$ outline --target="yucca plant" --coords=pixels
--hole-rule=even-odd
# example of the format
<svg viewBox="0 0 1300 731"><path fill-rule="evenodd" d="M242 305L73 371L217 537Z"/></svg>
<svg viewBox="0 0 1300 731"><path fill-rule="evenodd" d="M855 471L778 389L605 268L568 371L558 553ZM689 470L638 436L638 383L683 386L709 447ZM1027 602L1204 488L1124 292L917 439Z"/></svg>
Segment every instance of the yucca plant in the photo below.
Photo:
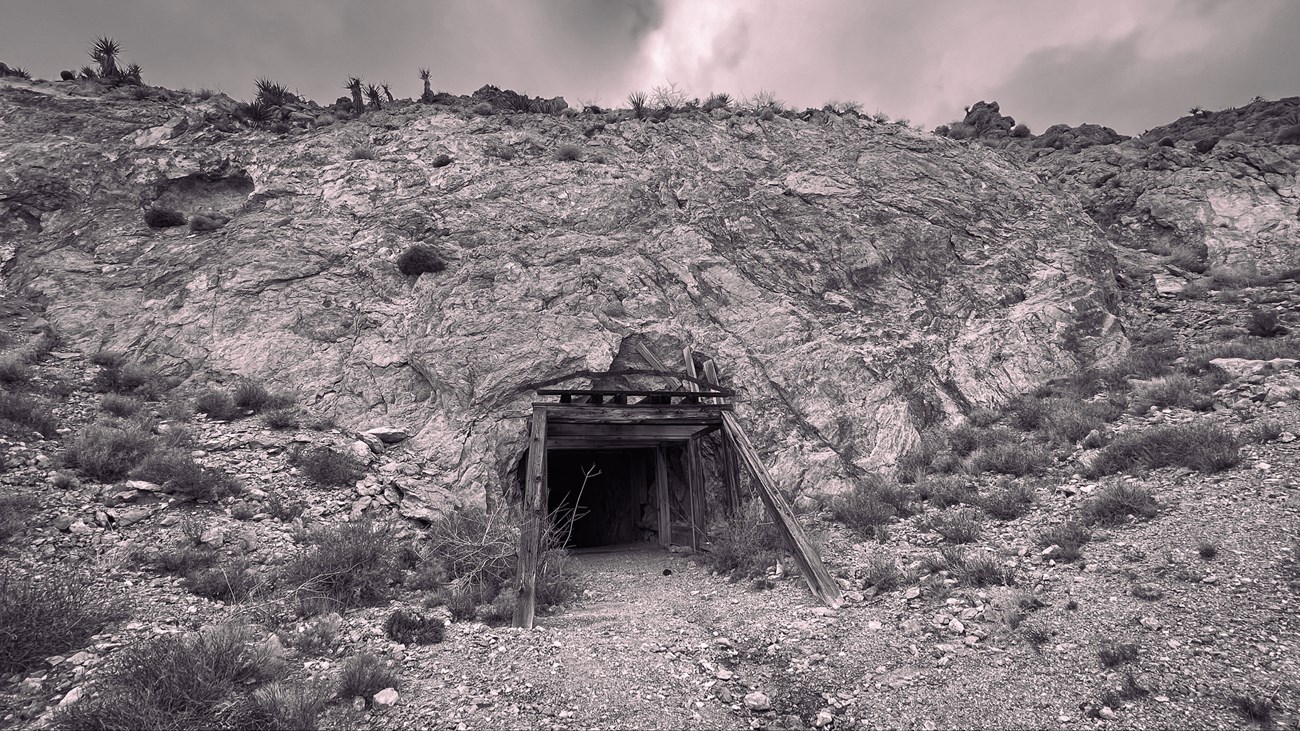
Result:
<svg viewBox="0 0 1300 731"><path fill-rule="evenodd" d="M422 67L419 71L419 77L423 83L423 91L421 97L421 102L430 103L433 99L433 94L431 88L431 73L429 69Z"/></svg>
<svg viewBox="0 0 1300 731"><path fill-rule="evenodd" d="M379 87L374 84L368 84L366 88L366 94L373 109L378 110L382 109Z"/></svg>
<svg viewBox="0 0 1300 731"><path fill-rule="evenodd" d="M261 126L271 122L275 115L273 107L260 99L250 103L240 103L236 108L236 114L251 126Z"/></svg>
<svg viewBox="0 0 1300 731"><path fill-rule="evenodd" d="M286 87L267 78L255 78L256 94L256 101L269 106L281 106L289 101L290 93Z"/></svg>
<svg viewBox="0 0 1300 731"><path fill-rule="evenodd" d="M118 76L117 59L122 49L121 45L111 37L101 36L96 38L89 52L90 57L99 64L99 76L110 78Z"/></svg>
<svg viewBox="0 0 1300 731"><path fill-rule="evenodd" d="M364 104L362 94L362 87L363 83L361 79L357 77L349 77L344 87L351 92L353 108L354 112L359 116L364 110Z"/></svg>
<svg viewBox="0 0 1300 731"><path fill-rule="evenodd" d="M627 100L636 118L641 119L645 118L648 99L647 94L642 91L634 91L628 95Z"/></svg>
<svg viewBox="0 0 1300 731"><path fill-rule="evenodd" d="M91 66L82 66L80 72L81 79L93 79L98 77L98 72Z"/></svg>
<svg viewBox="0 0 1300 731"><path fill-rule="evenodd" d="M137 84L142 83L142 67L136 63L130 63L122 74L122 78Z"/></svg>
<svg viewBox="0 0 1300 731"><path fill-rule="evenodd" d="M386 98L389 103L395 102L395 99L393 95L390 90L390 85L386 82L382 82L379 86Z"/></svg>

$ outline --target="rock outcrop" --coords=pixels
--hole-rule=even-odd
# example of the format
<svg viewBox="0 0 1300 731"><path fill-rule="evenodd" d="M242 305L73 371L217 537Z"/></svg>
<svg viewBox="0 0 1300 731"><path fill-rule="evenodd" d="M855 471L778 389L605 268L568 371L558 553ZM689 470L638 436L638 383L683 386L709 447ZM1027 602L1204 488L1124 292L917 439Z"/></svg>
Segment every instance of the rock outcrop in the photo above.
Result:
<svg viewBox="0 0 1300 731"><path fill-rule="evenodd" d="M314 131L228 133L206 122L203 106L72 95L49 85L4 81L0 88L0 226L5 233L4 286L39 293L67 347L133 352L196 384L238 375L297 390L306 405L352 427L386 424L406 432L437 469L431 492L471 499L508 490L521 455L533 384L579 370L640 365L634 346L643 342L673 362L684 344L717 361L740 396L739 413L780 480L805 491L839 491L868 471L891 467L916 441L919 428L1010 396L1125 349L1107 244L1077 203L994 151L845 115L821 125L697 111L655 125L611 115L477 115L411 104ZM154 205L230 220L217 230L150 229L142 212ZM393 259L418 242L435 246L449 266L412 278L398 273ZM556 159L564 143L581 146L584 161ZM358 145L375 150L374 159L351 159Z"/></svg>

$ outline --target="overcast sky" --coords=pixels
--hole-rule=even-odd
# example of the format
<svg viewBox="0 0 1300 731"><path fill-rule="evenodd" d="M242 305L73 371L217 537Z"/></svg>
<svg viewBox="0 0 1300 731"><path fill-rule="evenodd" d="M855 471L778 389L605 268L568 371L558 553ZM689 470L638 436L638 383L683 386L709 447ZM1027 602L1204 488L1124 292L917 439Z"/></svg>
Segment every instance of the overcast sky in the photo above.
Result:
<svg viewBox="0 0 1300 731"><path fill-rule="evenodd" d="M108 34L123 44L123 60L143 65L145 82L175 88L216 88L242 100L252 96L254 77L267 76L324 104L339 97L347 75L391 83L397 97L420 94L419 67L432 69L434 89L466 94L487 83L535 95L624 107L627 92L673 82L694 96L724 90L735 96L767 90L800 109L840 98L930 127L961 117L963 107L978 100L999 101L1003 111L1039 132L1054 123L1098 122L1130 135L1175 119L1195 104L1211 110L1246 103L1257 94L1270 99L1300 94L1300 0L589 0L0 0L0 60L45 79L92 62L85 53L95 35Z"/></svg>

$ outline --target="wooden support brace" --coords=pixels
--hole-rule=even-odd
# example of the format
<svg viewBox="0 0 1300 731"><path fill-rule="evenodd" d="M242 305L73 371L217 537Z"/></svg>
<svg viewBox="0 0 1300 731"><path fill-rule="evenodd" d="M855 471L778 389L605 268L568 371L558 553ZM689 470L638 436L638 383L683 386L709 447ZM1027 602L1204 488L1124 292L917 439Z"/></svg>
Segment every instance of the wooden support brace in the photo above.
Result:
<svg viewBox="0 0 1300 731"><path fill-rule="evenodd" d="M536 408L533 413L524 491L524 520L521 531L516 578L516 602L512 626L531 629L534 621L535 603L535 585L539 559L542 552L548 504L547 457L547 412L545 408Z"/></svg>
<svg viewBox="0 0 1300 731"><path fill-rule="evenodd" d="M739 477L735 452L725 435L721 440L720 456L723 470L723 476L727 499L727 506L729 514L736 515L740 508L740 496ZM720 378L715 361L710 358L704 365L706 379L713 385L720 385Z"/></svg>
<svg viewBox="0 0 1300 731"><path fill-rule="evenodd" d="M688 508L691 531L691 546L692 550L698 551L701 543L706 539L705 528L706 515L705 504L705 487L702 457L698 438L691 438L687 446L687 466L689 490L689 499Z"/></svg>
<svg viewBox="0 0 1300 731"><path fill-rule="evenodd" d="M811 591L830 607L837 608L842 604L842 595L839 585L829 573L814 546L808 540L789 505L779 490L733 413L722 413L724 432L755 480L760 497L794 557Z"/></svg>
<svg viewBox="0 0 1300 731"><path fill-rule="evenodd" d="M664 446L660 445L655 448L656 489L659 512L659 539L660 545L666 548L670 545L672 537L672 527L670 495L666 454Z"/></svg>

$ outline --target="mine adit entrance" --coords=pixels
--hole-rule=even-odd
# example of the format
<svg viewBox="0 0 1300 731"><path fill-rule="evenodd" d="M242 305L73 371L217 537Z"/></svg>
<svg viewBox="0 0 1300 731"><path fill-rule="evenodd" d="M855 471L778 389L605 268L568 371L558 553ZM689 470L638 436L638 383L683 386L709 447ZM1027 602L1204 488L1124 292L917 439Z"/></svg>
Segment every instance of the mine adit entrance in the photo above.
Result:
<svg viewBox="0 0 1300 731"><path fill-rule="evenodd" d="M739 505L737 457L750 475L758 493L814 594L833 607L841 602L839 586L829 574L733 414L732 391L719 385L713 362L706 363L706 378L698 377L688 348L686 373L668 372L653 354L641 352L656 370L581 371L534 386L539 400L533 404L523 486L523 523L519 544L514 625L531 628L534 618L535 586L538 564L548 529L559 527L570 546L581 547L655 541L664 547L674 542L702 550L706 523L705 474L701 437L720 430L724 436L719 454L728 510ZM657 378L668 385L660 388L555 388L562 383L581 379L595 383L626 382L628 376ZM573 515L571 532L564 524Z"/></svg>

